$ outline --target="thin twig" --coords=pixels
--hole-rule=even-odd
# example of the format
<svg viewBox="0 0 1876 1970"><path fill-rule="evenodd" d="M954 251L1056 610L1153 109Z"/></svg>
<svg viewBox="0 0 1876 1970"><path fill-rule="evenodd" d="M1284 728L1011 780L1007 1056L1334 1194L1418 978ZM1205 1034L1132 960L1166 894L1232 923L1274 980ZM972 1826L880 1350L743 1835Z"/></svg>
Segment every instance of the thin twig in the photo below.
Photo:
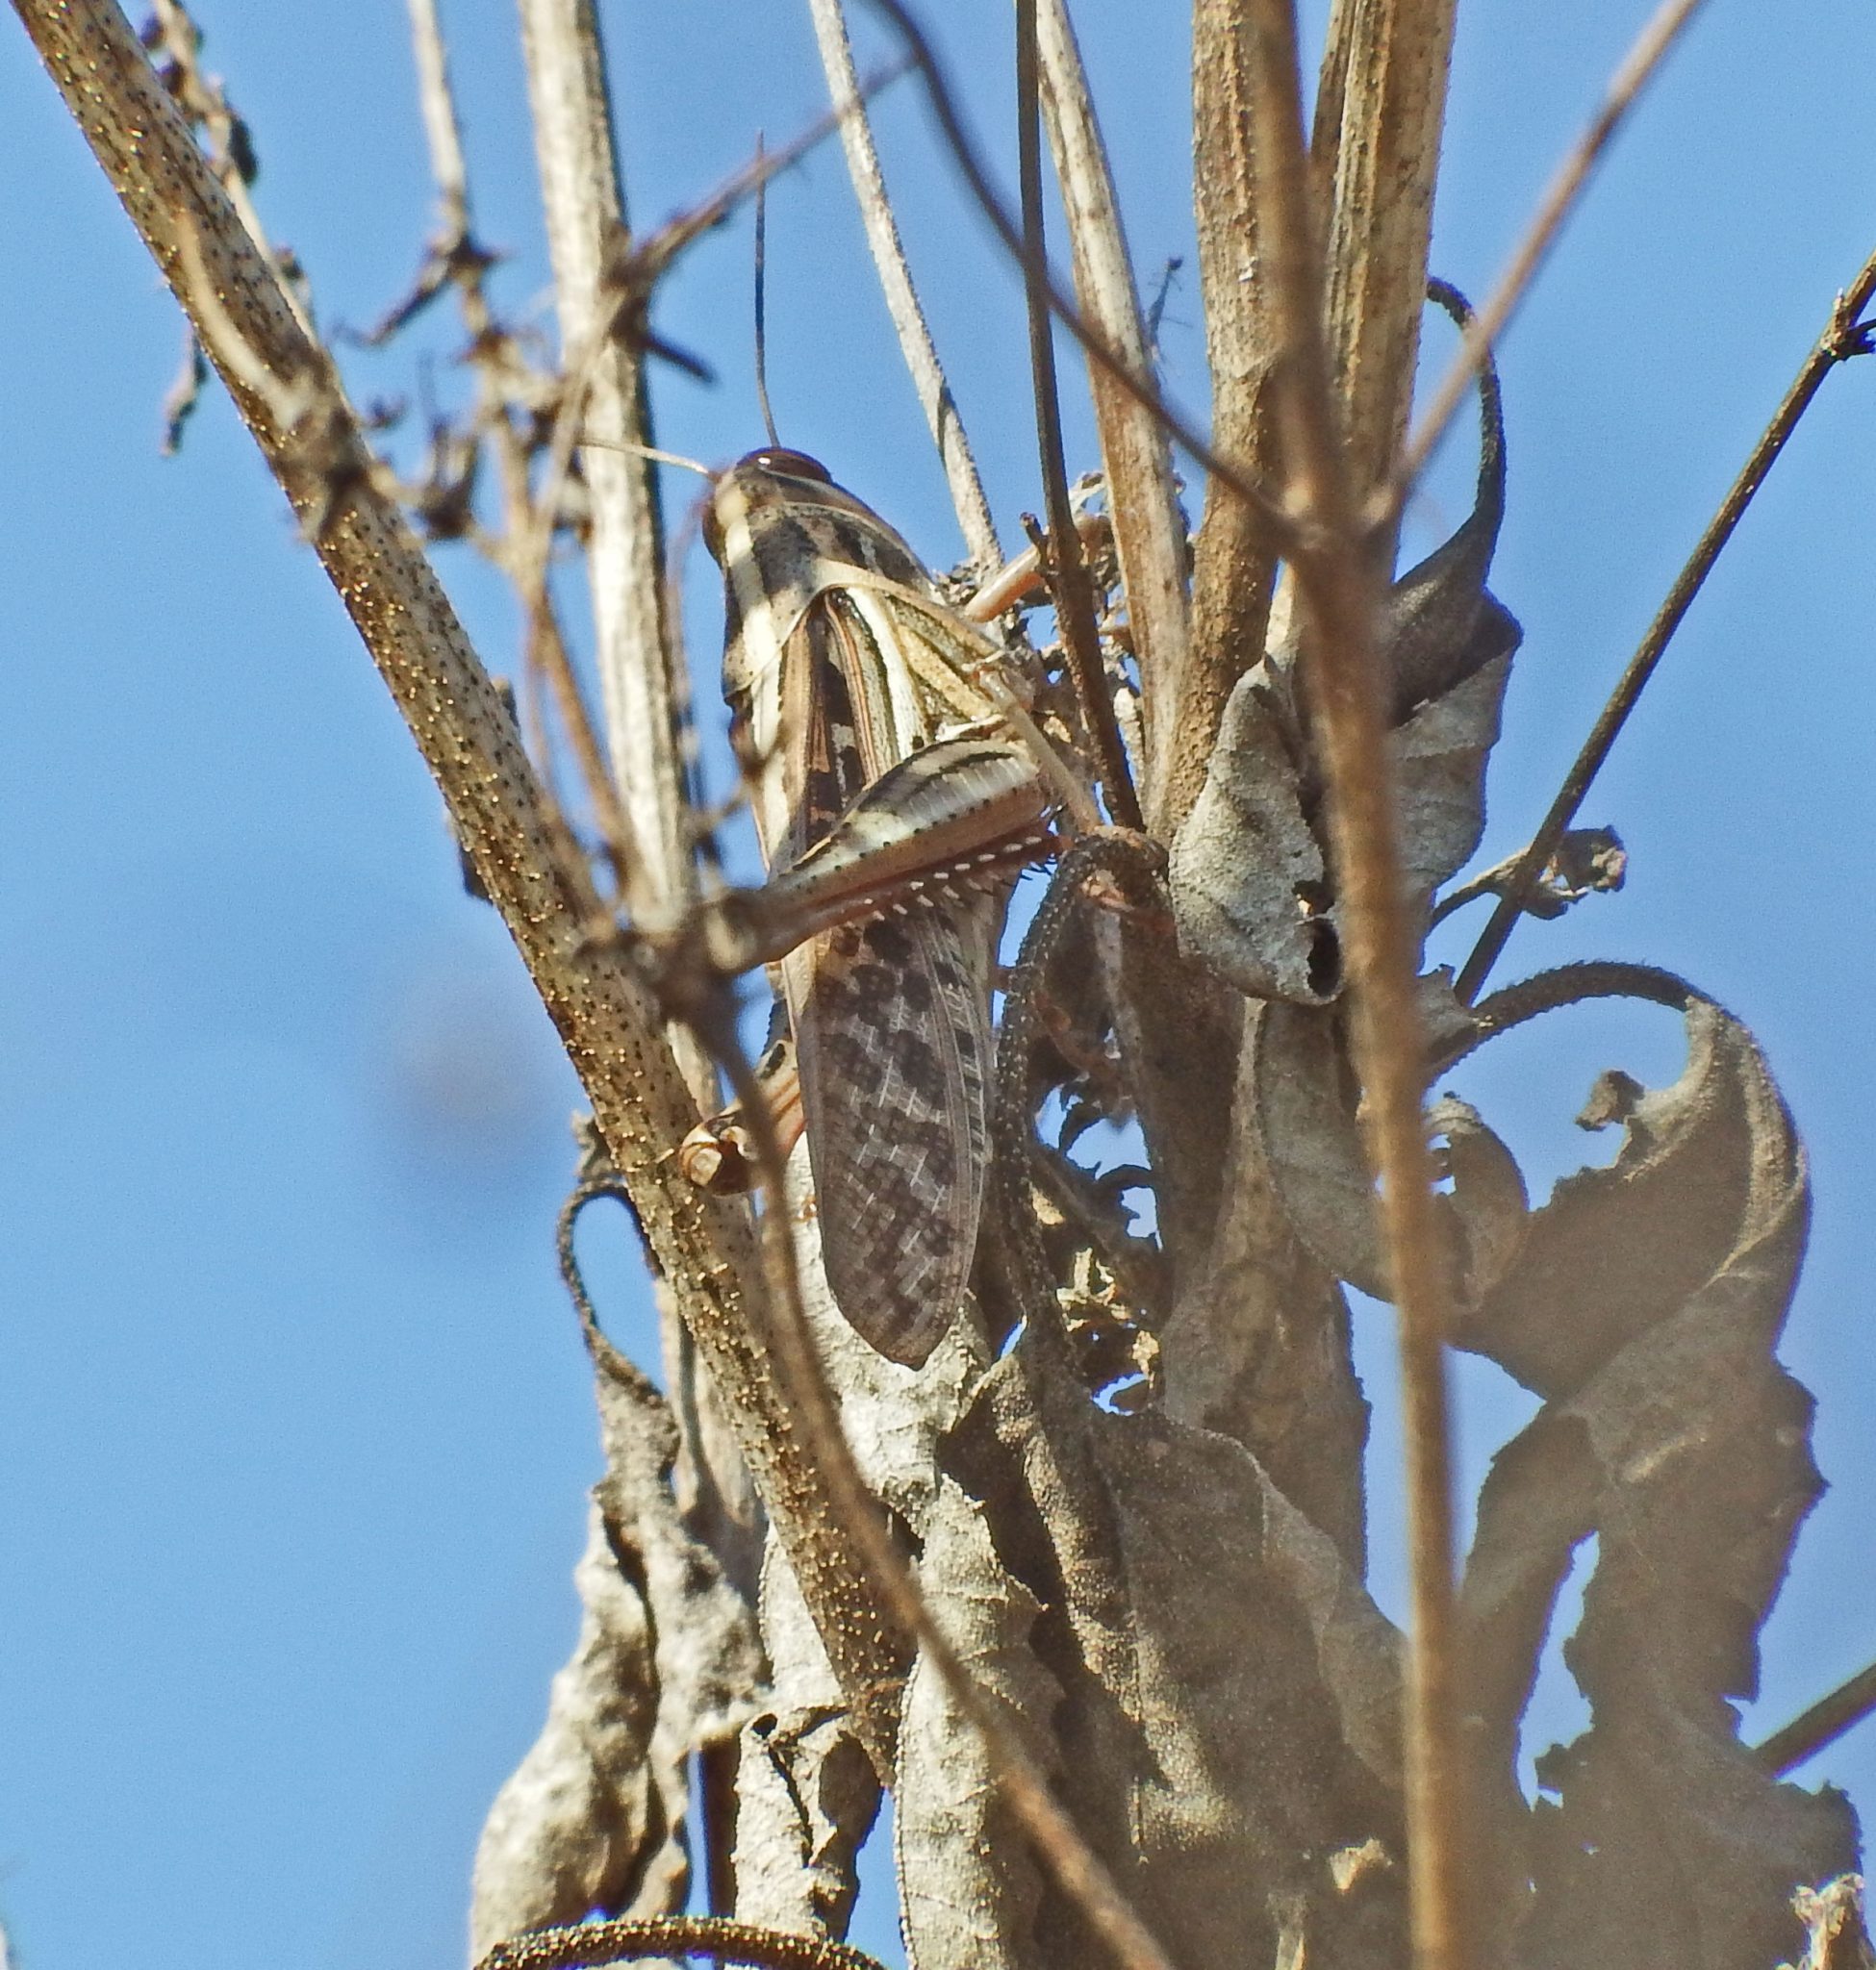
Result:
<svg viewBox="0 0 1876 1970"><path fill-rule="evenodd" d="M603 50L594 0L521 0L522 47L564 353L582 352L582 400L602 429L641 442L653 442L640 352L630 338L598 331L619 318L608 290L627 221L618 168ZM586 461L592 518L588 556L598 672L614 779L628 817L639 906L672 908L692 890L684 778L676 721L675 658L664 618L662 529L654 472L648 461L610 452ZM551 474L543 491L542 538L550 547L559 503ZM545 554L539 560L539 592L545 593Z"/></svg>
<svg viewBox="0 0 1876 1970"><path fill-rule="evenodd" d="M753 360L754 381L763 426L771 445L779 448L781 442L769 393L767 367L767 180L758 183L754 198L753 218ZM758 161L763 154L763 135L757 131L755 152Z"/></svg>
<svg viewBox="0 0 1876 1970"><path fill-rule="evenodd" d="M1062 644L1084 721L1094 744L1110 816L1122 825L1137 831L1143 824L1103 661L1091 585L1070 502L1064 456L1051 317L1047 298L1041 148L1041 92L1035 0L1017 0L1017 114L1029 346L1041 473L1049 519L1048 563Z"/></svg>
<svg viewBox="0 0 1876 1970"><path fill-rule="evenodd" d="M435 0L407 0L418 83L419 106L444 235L462 236L469 231L469 218L467 170Z"/></svg>
<svg viewBox="0 0 1876 1970"><path fill-rule="evenodd" d="M1405 451L1394 482L1379 490L1368 522L1384 525L1399 511L1547 255L1565 220L1617 129L1704 0L1664 0L1613 75L1597 113L1551 182L1525 235L1487 302L1480 309Z"/></svg>
<svg viewBox="0 0 1876 1970"><path fill-rule="evenodd" d="M1507 942L1532 888L1551 859L1672 638L1737 524L1826 376L1838 365L1871 350L1872 324L1862 318L1876 292L1876 254L1871 254L1848 290L1838 296L1828 322L1661 607L1591 730L1457 980L1455 990L1463 1002L1473 999Z"/></svg>
<svg viewBox="0 0 1876 1970"><path fill-rule="evenodd" d="M618 881L622 885L632 847L627 818L605 764L593 718L569 653L534 537L535 515L529 492L527 446L507 412L502 378L477 364L480 410L493 440L501 477L506 540L513 552L497 552L519 589L524 617L524 676L545 679ZM438 196L439 224L415 292L420 295L428 283L454 285L472 350L490 353L500 340L482 282L488 259L472 244L472 214L464 148L435 0L408 0L422 122ZM408 301L387 319L386 329L414 312ZM544 774L550 769L545 745L539 747Z"/></svg>
<svg viewBox="0 0 1876 1970"><path fill-rule="evenodd" d="M1405 1419L1411 1611L1407 1699L1407 1833L1411 1933L1420 1970L1466 1970L1472 1960L1462 1792L1466 1768L1458 1741L1450 1435L1443 1349L1449 1289L1422 1104L1428 1058L1415 987L1417 942L1406 903L1374 629L1377 581L1356 518L1323 341L1322 265L1311 215L1293 0L1255 0L1248 29L1263 42L1260 71L1269 80L1251 104L1266 265L1280 369L1277 403L1286 469L1313 543L1294 559L1307 622L1306 684L1322 769L1353 1000L1355 1047L1397 1316Z"/></svg>
<svg viewBox="0 0 1876 1970"><path fill-rule="evenodd" d="M1139 669L1146 742L1136 768L1148 801L1165 744L1154 710L1162 697L1169 713L1188 659L1189 639L1185 530L1166 434L1156 414L1118 388L1097 364L1088 372L1130 640ZM1065 0L1040 0L1036 10L1036 41L1048 127L1061 196L1077 301L1090 322L1139 374L1153 373L1152 339L1140 306L1108 159Z"/></svg>
<svg viewBox="0 0 1876 1970"><path fill-rule="evenodd" d="M1756 1759L1780 1778L1791 1772L1871 1714L1876 1712L1876 1663L1869 1664L1753 1749Z"/></svg>
<svg viewBox="0 0 1876 1970"><path fill-rule="evenodd" d="M916 291L884 184L869 119L860 95L841 0L810 0L810 10L831 102L840 118L843 147L883 296L929 430L940 456L967 552L982 573L990 573L1001 558L1001 549L980 477Z"/></svg>

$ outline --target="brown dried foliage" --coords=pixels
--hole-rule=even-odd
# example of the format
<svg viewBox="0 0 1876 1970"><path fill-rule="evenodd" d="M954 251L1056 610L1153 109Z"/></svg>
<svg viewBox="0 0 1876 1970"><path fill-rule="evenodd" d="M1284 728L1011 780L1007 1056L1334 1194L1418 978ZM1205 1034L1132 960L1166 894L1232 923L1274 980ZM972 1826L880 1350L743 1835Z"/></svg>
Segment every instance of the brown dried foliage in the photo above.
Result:
<svg viewBox="0 0 1876 1970"><path fill-rule="evenodd" d="M1865 1963L1848 1802L1792 1786L1739 1739L1733 1703L1756 1688L1758 1637L1816 1490L1809 1398L1775 1359L1810 1207L1803 1151L1763 1058L1741 1023L1667 973L1601 966L1544 975L1471 1008L1416 961L1430 921L1486 890L1538 917L1621 881L1620 843L1574 836L1463 886L1519 633L1484 584L1505 496L1495 381L1487 373L1480 508L1439 554L1394 581L1390 536L1360 516L1398 511L1453 13L1437 0L1345 0L1335 8L1307 142L1290 12L1273 0L1196 0L1196 212L1215 405L1202 525L1187 543L1138 293L1067 8L1033 9L1041 103L1069 227L1074 299L1032 263L1030 290L1088 349L1110 525L1086 568L1078 688L1102 693L1110 809L1129 767L1150 834L1066 870L1010 982L998 1150L1003 1215L984 1235L976 1301L917 1372L872 1355L830 1301L799 1157L762 1217L687 1187L673 1151L716 1092L709 1053L752 1096L717 981L669 957L707 818L690 814L671 710L679 675L648 466L574 466L583 416L649 433L645 379L651 285L753 175L648 240L625 229L595 18L585 0L528 0L528 48L567 346L552 363L497 310L474 232L434 9L414 6L441 216L416 284L377 334L453 295L477 378L471 411L435 429L426 481L400 484L375 457L246 197L252 144L170 0L141 45L105 0L14 3L306 525L434 771L481 888L507 920L593 1099L598 1187L628 1201L703 1393L674 1406L587 1321L607 1464L578 1576L586 1621L537 1743L491 1811L473 1888L476 1947L514 1966L704 1952L731 1961L844 1964L859 1845L892 1789L907 1948L920 1967L1083 1964L1600 1965L1638 1960L1700 1970ZM1686 1070L1661 1091L1607 1075L1589 1122L1624 1131L1620 1154L1533 1206L1511 1153L1472 1107L1426 1098L1435 1074L1514 1024L1608 993L1673 1006L1687 1024ZM1363 1438L1344 1283L1402 1303L1415 1462L1415 1629L1400 1635L1364 1588ZM1464 1566L1452 1573L1439 1373L1446 1344L1493 1359L1540 1403L1492 1466ZM526 606L526 749L423 560L417 535L469 539L513 577ZM910 287L836 15L817 11L871 233L935 429L956 417ZM1592 1707L1588 1730L1543 1759L1536 1803L1517 1783L1519 1732L1566 1574L1590 1539L1598 1555L1567 1659ZM545 588L547 554L571 540L633 591L601 620L603 720L589 715ZM684 1921L694 1785L723 1921ZM1070 739L1080 727L1058 644L1043 642L1037 719ZM1079 1152L1092 1126L1138 1123L1147 1163L1103 1173ZM548 789L556 750L571 756L598 851L588 855ZM961 436L943 436L970 538L994 539ZM942 114L948 97L902 8L889 5ZM1866 348L1861 286L1829 360Z"/></svg>

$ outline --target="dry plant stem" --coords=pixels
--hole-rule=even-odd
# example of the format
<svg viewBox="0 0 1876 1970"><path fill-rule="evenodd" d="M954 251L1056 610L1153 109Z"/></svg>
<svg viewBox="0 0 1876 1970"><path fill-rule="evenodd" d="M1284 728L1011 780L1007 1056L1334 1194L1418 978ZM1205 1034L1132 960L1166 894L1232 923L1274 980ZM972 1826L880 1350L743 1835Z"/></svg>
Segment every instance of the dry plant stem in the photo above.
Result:
<svg viewBox="0 0 1876 1970"><path fill-rule="evenodd" d="M1262 481L1246 462L1226 457L1162 397L1151 376L1123 358L1079 312L1052 274L1046 285L1051 309L1099 368L1155 419L1189 456L1264 516L1285 545L1297 528L1282 496ZM1020 227L999 197L958 114L955 97L924 33L902 0L868 0L896 28L921 76L946 143L971 193L1012 259L1020 265L1026 261Z"/></svg>
<svg viewBox="0 0 1876 1970"><path fill-rule="evenodd" d="M545 676L601 831L617 861L626 853L626 823L554 610L545 572L530 585L526 553L504 557L522 594L527 629L527 677ZM421 115L439 204L439 227L431 254L446 263L470 245L471 213L466 163L435 0L408 0ZM501 399L501 381L478 367L478 382L500 473L507 541L527 543L534 533L526 448ZM496 328L477 273L454 282L472 347L489 347ZM550 756L545 745L537 749L544 762Z"/></svg>
<svg viewBox="0 0 1876 1970"><path fill-rule="evenodd" d="M1247 28L1245 0L1195 0L1193 16L1194 206L1204 309L1207 365L1213 386L1212 434L1217 446L1230 457L1254 459L1265 478L1271 470L1272 336L1265 285L1255 277L1263 255L1250 108L1259 88L1259 43ZM1191 643L1188 663L1154 712L1154 770L1149 776L1149 818L1163 839L1184 820L1204 781L1226 700L1240 671L1257 660L1264 647L1279 541L1266 517L1215 477L1208 484L1193 554Z"/></svg>
<svg viewBox="0 0 1876 1970"><path fill-rule="evenodd" d="M1166 435L1157 416L1120 388L1098 364L1089 366L1089 379L1131 639L1141 676L1147 756L1138 765L1149 799L1168 736L1156 724L1155 707L1175 695L1166 686L1185 671L1189 642L1185 534ZM1136 372L1150 375L1149 345L1115 190L1084 68L1064 0L1037 0L1036 34L1048 126L1070 242L1077 298L1087 320Z"/></svg>
<svg viewBox="0 0 1876 1970"><path fill-rule="evenodd" d="M317 549L445 796L460 838L510 930L585 1087L602 1136L632 1195L653 1265L675 1295L719 1389L845 1688L863 1691L894 1673L885 1614L850 1566L849 1544L799 1427L778 1389L748 1290L757 1271L746 1213L709 1201L679 1174L672 1152L697 1116L662 1032L663 1012L619 945L591 938L593 898L563 846L509 717L395 506L375 481L368 454L320 351L307 340L277 281L241 226L120 12L107 0L15 0L16 10L141 237L188 307L192 301L182 240L191 239L249 359L318 412L317 446L304 436L312 412L292 427L276 423L198 314L196 319L241 412L298 512L331 511Z"/></svg>
<svg viewBox="0 0 1876 1970"><path fill-rule="evenodd" d="M724 1010L703 1010L703 1035L722 1063L750 1128L769 1203L763 1222L763 1246L776 1361L785 1394L817 1449L837 1522L848 1535L860 1570L900 1631L911 1635L981 1741L1005 1802L1031 1843L1040 1865L1125 1970L1172 1970L1172 1966L1027 1753L1004 1724L1000 1708L978 1686L931 1611L916 1577L897 1546L878 1503L868 1491L839 1422L803 1307L796 1249L779 1201L785 1195L785 1161L771 1113ZM882 1778L890 1784L890 1768L869 1745ZM866 1714L855 1706L855 1725L866 1743Z"/></svg>
<svg viewBox="0 0 1876 1970"><path fill-rule="evenodd" d="M1335 94L1318 96L1313 167L1327 194L1318 211L1327 219L1325 329L1352 472L1360 494L1386 478L1406 436L1428 270L1428 252L1445 104L1456 0L1371 0L1336 10L1324 77ZM1392 561L1391 528L1375 537L1371 547L1383 576Z"/></svg>
<svg viewBox="0 0 1876 1970"><path fill-rule="evenodd" d="M1754 1749L1756 1757L1765 1768L1782 1777L1788 1774L1876 1710L1876 1662L1865 1667Z"/></svg>
<svg viewBox="0 0 1876 1970"><path fill-rule="evenodd" d="M1704 0L1664 0L1619 66L1594 117L1549 185L1531 224L1490 298L1477 313L1452 363L1407 446L1394 486L1382 488L1369 518L1374 524L1390 523L1418 477L1550 249L1564 221L1620 124Z"/></svg>
<svg viewBox="0 0 1876 1970"><path fill-rule="evenodd" d="M152 11L164 34L166 52L189 71L203 97L215 101L220 114L207 118L213 139L225 160L234 120L218 87L201 74L199 63L200 32L180 0L156 0ZM281 266L245 183L238 170L224 165L216 174L260 253L280 279L290 306L309 336L316 332L303 303L282 273Z"/></svg>
<svg viewBox="0 0 1876 1970"><path fill-rule="evenodd" d="M460 239L469 233L469 215L467 170L435 0L407 0L418 76L420 113L440 204L441 230L445 240Z"/></svg>
<svg viewBox="0 0 1876 1970"><path fill-rule="evenodd" d="M722 1963L759 1966L759 1970L884 1970L877 1959L850 1945L825 1937L808 1936L715 1916L623 1918L552 1930L499 1944L482 1959L476 1970L571 1970L576 1966L700 1955Z"/></svg>
<svg viewBox="0 0 1876 1970"><path fill-rule="evenodd" d="M589 451L584 466L592 506L589 576L596 628L596 654L615 781L624 799L645 903L670 905L684 897L691 885L684 789L662 581L662 546L653 471L649 462L620 451ZM593 0L520 0L523 52L564 351L587 348L609 306L603 288L606 268L622 242L625 224L598 25ZM626 339L606 335L589 368L587 404L596 427L633 442L651 443L641 357Z"/></svg>
<svg viewBox="0 0 1876 1970"><path fill-rule="evenodd" d="M1017 113L1029 347L1041 472L1049 522L1048 559L1059 632L1083 720L1094 744L1109 814L1123 825L1136 830L1143 824L1102 660L1092 589L1069 498L1052 342L1052 320L1048 307L1041 157L1041 88L1037 38L1036 0L1017 0Z"/></svg>
<svg viewBox="0 0 1876 1970"><path fill-rule="evenodd" d="M841 0L810 0L810 11L833 109L840 117L843 147L882 293L932 439L937 447L968 553L981 573L990 572L1002 557L977 468L917 294L885 188L869 119L862 103Z"/></svg>
<svg viewBox="0 0 1876 1970"><path fill-rule="evenodd" d="M1457 996L1468 1003L1476 995L1507 943L1527 897L1567 830L1675 632L1750 503L1828 374L1839 364L1868 350L1868 328L1861 319L1876 294L1876 255L1871 256L1847 290L1837 298L1830 319L1661 605L1585 741L1456 982Z"/></svg>
<svg viewBox="0 0 1876 1970"><path fill-rule="evenodd" d="M1373 629L1377 579L1359 534L1322 338L1321 275L1313 235L1292 0L1255 0L1250 25L1263 45L1258 68L1269 83L1252 104L1266 275L1281 367L1277 405L1284 460L1310 543L1294 561L1306 619L1306 686L1324 777L1337 891L1343 907L1356 1052L1398 1322L1406 1427L1411 1604L1407 1715L1410 1927L1419 1970L1467 1970L1473 1958L1466 1897L1462 1759L1457 1738L1456 1626L1449 1431L1443 1340L1447 1289L1422 1102L1428 1062L1415 991L1416 941L1405 903Z"/></svg>

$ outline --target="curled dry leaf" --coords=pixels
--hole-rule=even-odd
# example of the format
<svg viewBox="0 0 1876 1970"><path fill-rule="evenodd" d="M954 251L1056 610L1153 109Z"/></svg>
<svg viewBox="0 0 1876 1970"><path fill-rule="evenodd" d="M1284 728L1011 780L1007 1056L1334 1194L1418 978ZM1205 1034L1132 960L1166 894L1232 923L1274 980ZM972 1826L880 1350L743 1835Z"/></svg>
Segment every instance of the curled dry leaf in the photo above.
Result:
<svg viewBox="0 0 1876 1970"><path fill-rule="evenodd" d="M596 1488L593 1530L577 1572L584 1617L573 1655L554 1680L544 1731L496 1797L477 1850L471 1895L472 1956L523 1930L578 1920L590 1912L661 1914L683 1908L689 1880L687 1763L695 1750L732 1738L755 1705L765 1670L750 1610L681 1521L670 1483L678 1432L662 1397L636 1369L600 1340L595 1367L607 1472Z"/></svg>
<svg viewBox="0 0 1876 1970"><path fill-rule="evenodd" d="M1043 1882L1013 1816L1004 1807L978 1731L960 1714L941 1677L922 1655L908 1680L902 1713L895 1823L905 1938L913 1970L1027 1970L1044 1897ZM982 1505L952 1481L941 1486L927 1528L921 1569L925 1580L945 1585L940 1614L948 1634L978 1686L995 1698L1041 1770L1058 1779L1060 1759L1050 1730L1063 1694L1029 1643L1042 1605L998 1557Z"/></svg>
<svg viewBox="0 0 1876 1970"><path fill-rule="evenodd" d="M1248 996L1307 1005L1326 1004L1341 988L1332 884L1288 721L1262 665L1233 688L1204 788L1174 842L1169 881L1181 947ZM1507 654L1471 672L1442 696L1424 704L1391 733L1404 876L1423 925L1430 914L1432 892L1469 860L1483 833L1485 763L1497 739L1510 659Z"/></svg>
<svg viewBox="0 0 1876 1970"><path fill-rule="evenodd" d="M1329 858L1319 835L1319 796L1308 755L1297 637L1287 631L1232 690L1199 797L1174 840L1170 883L1181 947L1249 997L1323 1004L1341 988ZM1496 371L1488 362L1481 372L1482 437L1474 510L1446 542L1394 582L1380 602L1375 628L1379 661L1391 689L1391 746L1399 813L1399 850L1407 889L1424 922L1433 891L1469 860L1483 834L1484 764L1498 734L1504 690L1522 631L1485 585L1504 515L1505 472L1502 416ZM1463 322L1470 316L1457 291L1435 282L1430 291Z"/></svg>
<svg viewBox="0 0 1876 1970"><path fill-rule="evenodd" d="M470 1915L470 1961L478 1961L494 1944L526 1930L577 1919L593 1908L619 1909L632 1902L650 1852L669 1832L652 1782L649 1751L657 1696L652 1639L645 1601L621 1572L596 1503L590 1513L588 1543L574 1573L582 1608L582 1626L572 1655L553 1679L544 1730L496 1796L484 1826L474 1863Z"/></svg>
<svg viewBox="0 0 1876 1970"><path fill-rule="evenodd" d="M1263 666L1247 673L1230 692L1204 786L1173 843L1168 880L1181 949L1249 997L1321 1005L1339 990L1340 971L1334 934L1323 914L1329 898L1325 854L1303 809L1300 767L1287 723Z"/></svg>
<svg viewBox="0 0 1876 1970"><path fill-rule="evenodd" d="M975 1673L1044 1739L1063 1798L1175 1961L1276 1961L1280 1943L1347 1966L1397 1964L1404 1949L1399 1878L1390 1866L1338 1870L1331 1859L1367 1845L1399 1855L1398 1799L1342 1735L1347 1717L1382 1765L1393 1656L1331 1543L1285 1509L1241 1445L1150 1413L1122 1418L1088 1403L1056 1337L1033 1328L982 1380L977 1402L948 1446L949 1484L927 1535L926 1566L943 1553L944 1610ZM984 1939L996 1932L1026 1965L1086 1964L1095 1948L1071 1911L1036 1883L1024 1847L994 1825L974 1745L922 1667L908 1695L899 1811L903 1825L933 1831L960 1799L983 1821L925 1847L921 1885L905 1915L918 1970L1003 1961ZM1329 1687L1331 1659L1345 1685Z"/></svg>
<svg viewBox="0 0 1876 1970"><path fill-rule="evenodd" d="M1275 1187L1299 1238L1328 1270L1374 1298L1389 1297L1373 1180L1366 1155L1340 1010L1276 1005L1265 1008L1255 1033L1250 1068L1252 1101ZM1448 1183L1436 1202L1450 1241L1459 1300L1469 1303L1484 1294L1511 1261L1523 1237L1528 1205L1522 1177L1508 1149L1470 1105L1446 1096L1428 1114ZM1466 1016L1454 999L1444 973L1421 981L1426 1022L1437 1053L1447 1036L1464 1032Z"/></svg>
<svg viewBox="0 0 1876 1970"><path fill-rule="evenodd" d="M1732 1702L1757 1693L1758 1634L1820 1483L1808 1447L1812 1401L1773 1355L1802 1252L1809 1206L1804 1160L1788 1117L1748 1031L1711 1002L1687 993L1688 1066L1672 1088L1650 1094L1625 1076L1606 1078L1597 1121L1621 1120L1628 1137L1614 1165L1566 1178L1533 1219L1514 1265L1462 1324L1459 1344L1490 1356L1546 1401L1538 1415L1498 1456L1483 1493L1461 1597L1483 1825L1491 1829L1502 1950L1559 1969L1623 1960L1642 1933L1666 1970L1753 1970L1797 1949L1792 1891L1843 1872L1855 1857L1856 1819L1843 1797L1778 1783L1740 1742ZM1597 1561L1565 1659L1593 1709L1589 1730L1537 1762L1546 1797L1527 1810L1516 1788L1517 1726L1574 1548L1596 1534Z"/></svg>

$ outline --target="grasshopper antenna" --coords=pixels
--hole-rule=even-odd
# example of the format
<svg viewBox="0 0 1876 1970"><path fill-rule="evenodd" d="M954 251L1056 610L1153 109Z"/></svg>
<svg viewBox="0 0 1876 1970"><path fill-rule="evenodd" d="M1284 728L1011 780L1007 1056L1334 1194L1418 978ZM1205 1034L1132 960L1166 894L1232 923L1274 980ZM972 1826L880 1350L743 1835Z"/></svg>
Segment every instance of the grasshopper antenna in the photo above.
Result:
<svg viewBox="0 0 1876 1970"><path fill-rule="evenodd" d="M768 393L766 370L766 174L759 174L764 152L763 134L756 133L755 153L758 174L754 196L754 255L753 277L754 356L755 385L763 422L772 447L780 448L780 442Z"/></svg>

